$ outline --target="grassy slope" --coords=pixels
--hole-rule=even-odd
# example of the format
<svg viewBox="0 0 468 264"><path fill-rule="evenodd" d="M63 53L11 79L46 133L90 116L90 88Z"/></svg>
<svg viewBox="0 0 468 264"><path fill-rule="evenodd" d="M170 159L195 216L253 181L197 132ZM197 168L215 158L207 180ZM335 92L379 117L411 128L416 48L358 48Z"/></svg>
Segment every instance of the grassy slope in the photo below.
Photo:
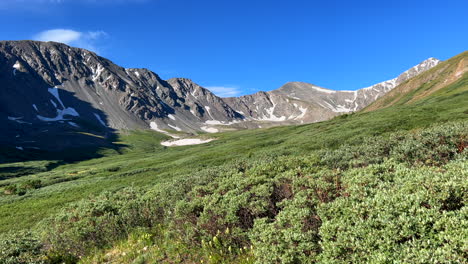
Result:
<svg viewBox="0 0 468 264"><path fill-rule="evenodd" d="M427 97L410 104L403 104L374 111L342 116L329 121L308 125L279 127L275 128L222 133L214 135L218 140L203 145L167 148L163 147L158 143L167 136L148 131L137 131L121 137L121 141L129 145L122 155L108 149L106 157L70 164L62 165L49 171L41 172L15 177L14 173L8 173L8 178L0 181L0 186L19 184L30 179L40 179L45 187L30 191L25 196L0 195L0 232L30 228L43 218L53 214L67 203L108 190L114 190L132 185L137 186L153 185L168 180L187 177L193 172L206 167L220 165L235 158L260 156L266 153L276 153L280 155L300 155L312 150L324 147L335 147L344 143L359 144L363 138L373 135L378 135L400 130L408 130L427 126L434 123L468 118L468 80L467 76ZM2 168L15 167L29 167L29 170L43 171L49 161L37 161L20 164L2 164Z"/></svg>

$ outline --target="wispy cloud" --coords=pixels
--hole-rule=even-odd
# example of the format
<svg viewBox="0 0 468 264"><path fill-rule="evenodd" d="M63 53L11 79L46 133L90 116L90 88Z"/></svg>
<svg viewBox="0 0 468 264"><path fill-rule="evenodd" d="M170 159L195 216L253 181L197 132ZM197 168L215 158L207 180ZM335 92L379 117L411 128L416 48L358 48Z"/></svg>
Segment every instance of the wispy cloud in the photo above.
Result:
<svg viewBox="0 0 468 264"><path fill-rule="evenodd" d="M209 87L204 87L209 90L218 96L223 97L231 97L239 95L241 92L240 88L235 86L207 86Z"/></svg>
<svg viewBox="0 0 468 264"><path fill-rule="evenodd" d="M70 45L87 49L98 53L98 49L96 46L97 41L102 38L108 36L106 32L102 31L94 31L82 32L69 29L51 29L40 32L32 37L33 39L41 41L52 41L64 43Z"/></svg>

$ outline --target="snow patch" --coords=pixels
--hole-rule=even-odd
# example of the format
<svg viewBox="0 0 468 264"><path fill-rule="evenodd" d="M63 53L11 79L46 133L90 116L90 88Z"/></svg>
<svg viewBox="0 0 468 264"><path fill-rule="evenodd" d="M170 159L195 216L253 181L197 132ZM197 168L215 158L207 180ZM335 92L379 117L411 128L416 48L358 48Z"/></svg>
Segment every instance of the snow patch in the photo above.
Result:
<svg viewBox="0 0 468 264"><path fill-rule="evenodd" d="M55 88L48 88L48 92L52 94L57 100L63 108L65 108L63 103L60 98L59 93L59 92L58 88L54 87Z"/></svg>
<svg viewBox="0 0 468 264"><path fill-rule="evenodd" d="M295 119L299 119L304 118L305 115L307 111L307 108L299 107L299 109L301 112L302 113L295 118Z"/></svg>
<svg viewBox="0 0 468 264"><path fill-rule="evenodd" d="M225 124L221 121L215 120L209 120L205 121L205 124L212 125L221 125Z"/></svg>
<svg viewBox="0 0 468 264"><path fill-rule="evenodd" d="M391 90L397 86L397 79L399 78L393 78L395 79L388 80L374 85L369 87L363 88L362 89L362 90L367 91L371 90L379 92L383 90L383 91L387 91ZM378 89L379 88L381 89Z"/></svg>
<svg viewBox="0 0 468 264"><path fill-rule="evenodd" d="M215 133L219 132L219 130L215 128L206 126L204 126L200 128L202 129L202 130L209 133Z"/></svg>
<svg viewBox="0 0 468 264"><path fill-rule="evenodd" d="M69 125L79 128L79 125L73 122L68 122Z"/></svg>
<svg viewBox="0 0 468 264"><path fill-rule="evenodd" d="M355 106L353 110L354 111L356 111L359 106L357 102L357 97L358 91L354 91L354 100L353 98Z"/></svg>
<svg viewBox="0 0 468 264"><path fill-rule="evenodd" d="M204 106L208 113L211 118L214 119L210 111L210 107L208 106Z"/></svg>
<svg viewBox="0 0 468 264"><path fill-rule="evenodd" d="M335 107L329 103L325 101L323 102L327 105L327 109L328 108L334 112L340 113L343 112L349 112L353 111L351 109L346 107L347 106L339 105L338 105Z"/></svg>
<svg viewBox="0 0 468 264"><path fill-rule="evenodd" d="M168 124L168 126L176 130L177 131L181 131L183 130L179 128L179 127L171 125L172 124Z"/></svg>
<svg viewBox="0 0 468 264"><path fill-rule="evenodd" d="M265 116L264 114L263 118L258 119L258 120L265 121L272 121L276 122L280 121L284 121L286 120L286 116L284 116L278 117L274 115L274 111L276 107L276 105L273 101L273 106L268 109L266 109L268 116Z"/></svg>
<svg viewBox="0 0 468 264"><path fill-rule="evenodd" d="M230 125L242 122L243 121L238 120L234 120L229 122L224 122L223 125Z"/></svg>
<svg viewBox="0 0 468 264"><path fill-rule="evenodd" d="M205 140L192 138L187 138L185 139L181 139L173 141L167 141L161 142L161 145L166 146L179 146L192 145L203 144L215 140L213 139L207 139Z"/></svg>
<svg viewBox="0 0 468 264"><path fill-rule="evenodd" d="M330 90L315 86L312 86L313 89L317 91L326 93L331 94L336 93L336 91Z"/></svg>
<svg viewBox="0 0 468 264"><path fill-rule="evenodd" d="M337 105L337 106L334 111L335 112L351 112L352 110L343 105Z"/></svg>
<svg viewBox="0 0 468 264"><path fill-rule="evenodd" d="M166 131L159 129L159 128L156 122L152 122L151 121L150 126L151 129L159 132L166 133Z"/></svg>
<svg viewBox="0 0 468 264"><path fill-rule="evenodd" d="M97 69L91 68L93 73L92 80L95 81L98 79L101 74L105 69L101 64L98 64L98 65Z"/></svg>
<svg viewBox="0 0 468 264"><path fill-rule="evenodd" d="M20 70L21 66L17 60L16 62L13 66L13 75L16 75L16 71L19 70Z"/></svg>
<svg viewBox="0 0 468 264"><path fill-rule="evenodd" d="M68 107L68 108L61 110L57 110L57 116L52 118L44 117L39 115L35 116L42 121L48 122L57 121L63 121L68 119L63 118L67 115L74 116L79 116L79 115L74 108Z"/></svg>
<svg viewBox="0 0 468 264"><path fill-rule="evenodd" d="M57 108L57 104L52 100L50 100L50 101L55 108Z"/></svg>
<svg viewBox="0 0 468 264"><path fill-rule="evenodd" d="M49 122L54 121L58 121L67 120L63 118L66 115L75 116L79 116L78 112L73 108L72 107L68 107L66 108L60 98L59 93L59 89L56 87L52 88L49 88L48 91L50 93L54 96L59 103L63 109L58 109L56 104L51 100L52 104L56 107L57 115L56 117L50 118L37 115L37 118L43 121Z"/></svg>
<svg viewBox="0 0 468 264"><path fill-rule="evenodd" d="M24 117L12 117L8 116L8 120L18 122L16 123L23 124L31 124L31 123L20 120L21 119Z"/></svg>
<svg viewBox="0 0 468 264"><path fill-rule="evenodd" d="M105 123L98 114L94 113L93 113L96 118L102 125L106 127L106 124Z"/></svg>
<svg viewBox="0 0 468 264"><path fill-rule="evenodd" d="M174 135L171 134L159 128L156 122L152 121L154 122L150 122L150 127L151 129L167 135L173 138L179 138L178 136Z"/></svg>

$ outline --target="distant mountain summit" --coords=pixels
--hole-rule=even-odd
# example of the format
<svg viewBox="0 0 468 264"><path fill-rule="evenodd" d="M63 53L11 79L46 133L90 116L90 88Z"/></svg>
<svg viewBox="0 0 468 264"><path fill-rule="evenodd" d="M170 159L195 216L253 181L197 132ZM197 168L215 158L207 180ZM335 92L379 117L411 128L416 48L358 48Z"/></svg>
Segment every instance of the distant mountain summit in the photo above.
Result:
<svg viewBox="0 0 468 264"><path fill-rule="evenodd" d="M257 128L278 125L316 122L329 119L337 115L362 109L400 84L439 64L439 60L431 58L415 66L394 79L355 91L333 91L307 83L297 82L288 83L276 90L238 97L221 98L188 79L178 78L163 80L155 73L146 69L123 68L102 57L84 49L70 47L64 44L52 42L24 41L1 41L0 46L0 105L0 144L11 144L19 149L32 148L54 148L58 149L82 144L82 140L70 139L92 134L98 138L107 138L113 130L130 129L153 129L164 133L168 131L203 132L216 132L229 129Z"/></svg>
<svg viewBox="0 0 468 264"><path fill-rule="evenodd" d="M393 79L376 84L372 86L354 91L338 91L326 89L312 84L301 82L292 82L288 83L276 90L268 92L261 92L245 96L233 98L226 98L225 101L234 109L245 116L247 120L269 122L308 123L322 121L329 119L340 114L358 111L367 106L400 84L428 70L437 65L440 61L434 58L430 58L411 68Z"/></svg>

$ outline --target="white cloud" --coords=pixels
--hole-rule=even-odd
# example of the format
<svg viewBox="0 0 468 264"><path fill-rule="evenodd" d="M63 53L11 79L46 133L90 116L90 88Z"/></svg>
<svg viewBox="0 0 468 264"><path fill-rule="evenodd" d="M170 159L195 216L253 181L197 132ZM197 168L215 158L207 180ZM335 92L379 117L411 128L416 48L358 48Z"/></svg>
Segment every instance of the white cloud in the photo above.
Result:
<svg viewBox="0 0 468 264"><path fill-rule="evenodd" d="M242 92L241 91L239 87L235 87L217 86L210 86L208 87L204 87L209 90L218 96L223 97L233 97L238 95Z"/></svg>
<svg viewBox="0 0 468 264"><path fill-rule="evenodd" d="M72 44L70 43L76 41L81 38L83 34L80 32L72 30L64 29L51 29L53 30L49 30L43 31L38 34L34 36L34 39L42 41L52 41L59 42L67 44Z"/></svg>
<svg viewBox="0 0 468 264"><path fill-rule="evenodd" d="M66 44L83 48L96 52L99 51L95 45L98 40L108 35L103 31L95 31L81 32L69 29L52 29L50 30L46 30L39 33L32 37L34 40L45 41L52 41L64 43Z"/></svg>

